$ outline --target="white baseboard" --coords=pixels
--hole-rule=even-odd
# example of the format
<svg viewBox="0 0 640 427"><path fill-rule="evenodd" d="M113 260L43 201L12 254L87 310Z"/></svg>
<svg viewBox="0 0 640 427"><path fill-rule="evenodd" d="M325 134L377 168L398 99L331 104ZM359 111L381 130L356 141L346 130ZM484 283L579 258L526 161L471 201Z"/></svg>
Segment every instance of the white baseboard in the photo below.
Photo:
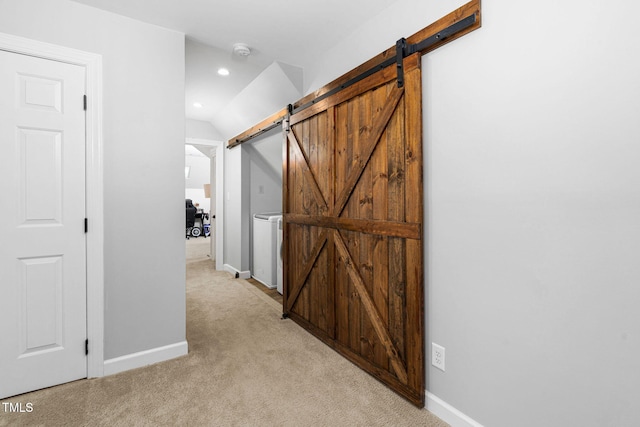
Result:
<svg viewBox="0 0 640 427"><path fill-rule="evenodd" d="M104 375L110 375L145 366L168 360L188 354L188 343L185 341L178 343L131 354L107 360L104 363Z"/></svg>
<svg viewBox="0 0 640 427"><path fill-rule="evenodd" d="M250 271L240 271L231 266L227 264L224 264L224 270L236 277L236 273L238 276L238 278L244 279L248 279L252 276Z"/></svg>
<svg viewBox="0 0 640 427"><path fill-rule="evenodd" d="M444 401L428 391L426 393L426 409L444 421L451 425L451 427L483 427L482 425L469 417Z"/></svg>

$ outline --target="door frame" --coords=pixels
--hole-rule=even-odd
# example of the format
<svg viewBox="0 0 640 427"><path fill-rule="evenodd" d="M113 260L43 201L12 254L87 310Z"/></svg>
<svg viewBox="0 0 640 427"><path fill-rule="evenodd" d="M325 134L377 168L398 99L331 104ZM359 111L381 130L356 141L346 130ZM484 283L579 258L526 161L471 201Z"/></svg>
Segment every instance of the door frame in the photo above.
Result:
<svg viewBox="0 0 640 427"><path fill-rule="evenodd" d="M87 358L87 377L102 377L104 373L104 216L103 174L102 97L102 55L96 54L4 33L0 33L0 50L22 54L84 67L86 72L86 90L87 102L85 126L86 168L86 216L89 220L89 231L86 236L87 300L87 338L89 342L89 352Z"/></svg>
<svg viewBox="0 0 640 427"><path fill-rule="evenodd" d="M210 171L213 170L215 163L215 205L216 209L215 228L215 266L216 270L220 271L224 270L224 200L224 164L225 142L205 139L186 138L184 144L205 146L211 148L210 159Z"/></svg>

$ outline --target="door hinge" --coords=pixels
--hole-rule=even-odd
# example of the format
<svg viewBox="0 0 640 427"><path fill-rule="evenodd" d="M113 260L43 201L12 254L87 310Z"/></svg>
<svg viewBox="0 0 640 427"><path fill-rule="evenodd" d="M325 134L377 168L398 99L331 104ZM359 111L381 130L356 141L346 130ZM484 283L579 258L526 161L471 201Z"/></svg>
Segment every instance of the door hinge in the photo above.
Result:
<svg viewBox="0 0 640 427"><path fill-rule="evenodd" d="M85 341L85 355L88 355L89 351L89 342L87 338Z"/></svg>
<svg viewBox="0 0 640 427"><path fill-rule="evenodd" d="M84 221L84 232L87 233L88 231L88 218L85 218Z"/></svg>
<svg viewBox="0 0 640 427"><path fill-rule="evenodd" d="M87 109L87 96L85 95L83 95L83 108L85 112Z"/></svg>

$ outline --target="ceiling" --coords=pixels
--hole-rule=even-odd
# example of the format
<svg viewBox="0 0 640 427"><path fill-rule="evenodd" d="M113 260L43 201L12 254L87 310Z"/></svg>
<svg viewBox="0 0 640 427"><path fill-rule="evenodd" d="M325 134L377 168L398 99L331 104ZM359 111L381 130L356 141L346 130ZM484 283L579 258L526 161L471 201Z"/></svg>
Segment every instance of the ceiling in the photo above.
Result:
<svg viewBox="0 0 640 427"><path fill-rule="evenodd" d="M209 121L212 116L230 102L233 97L275 60L303 68L324 52L331 48L357 28L359 22L366 21L393 4L396 0L156 0L71 0L73 1L185 33L187 40L186 51L185 112L187 118ZM235 43L243 43L251 47L251 56L240 57L231 53ZM226 77L218 76L217 71L221 66L230 70L230 75ZM193 107L194 101L204 104L201 108Z"/></svg>

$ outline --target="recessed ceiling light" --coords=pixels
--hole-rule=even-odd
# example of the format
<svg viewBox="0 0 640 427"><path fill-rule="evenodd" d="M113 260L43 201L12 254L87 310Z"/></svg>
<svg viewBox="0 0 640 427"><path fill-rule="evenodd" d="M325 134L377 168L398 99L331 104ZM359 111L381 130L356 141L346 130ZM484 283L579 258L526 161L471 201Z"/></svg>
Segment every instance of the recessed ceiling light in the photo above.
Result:
<svg viewBox="0 0 640 427"><path fill-rule="evenodd" d="M194 102L193 105L195 108L202 108L203 106L203 104L199 102Z"/></svg>
<svg viewBox="0 0 640 427"><path fill-rule="evenodd" d="M220 68L219 70L218 68L218 74L222 76L228 76L230 73L228 69L224 68Z"/></svg>

